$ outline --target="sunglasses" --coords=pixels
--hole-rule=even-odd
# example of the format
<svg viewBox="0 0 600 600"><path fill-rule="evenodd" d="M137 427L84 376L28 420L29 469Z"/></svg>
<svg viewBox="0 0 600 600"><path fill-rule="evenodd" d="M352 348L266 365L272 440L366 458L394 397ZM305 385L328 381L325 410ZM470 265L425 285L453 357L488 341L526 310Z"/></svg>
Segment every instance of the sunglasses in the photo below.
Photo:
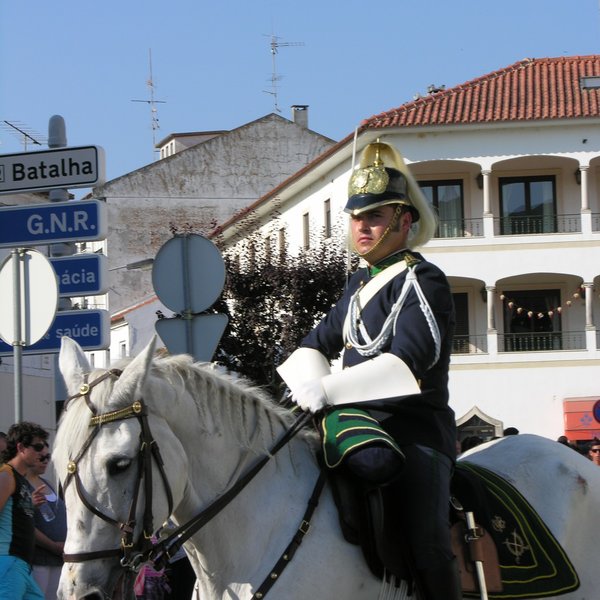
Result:
<svg viewBox="0 0 600 600"><path fill-rule="evenodd" d="M51 456L51 454L49 453L45 455L40 457L39 459L41 462L45 462L50 460Z"/></svg>
<svg viewBox="0 0 600 600"><path fill-rule="evenodd" d="M35 452L41 452L44 448L48 448L49 444L46 442L42 442L44 443L29 444L29 447L33 448Z"/></svg>
<svg viewBox="0 0 600 600"><path fill-rule="evenodd" d="M600 453L600 448L595 448L597 449L590 449L590 452L593 453Z"/></svg>

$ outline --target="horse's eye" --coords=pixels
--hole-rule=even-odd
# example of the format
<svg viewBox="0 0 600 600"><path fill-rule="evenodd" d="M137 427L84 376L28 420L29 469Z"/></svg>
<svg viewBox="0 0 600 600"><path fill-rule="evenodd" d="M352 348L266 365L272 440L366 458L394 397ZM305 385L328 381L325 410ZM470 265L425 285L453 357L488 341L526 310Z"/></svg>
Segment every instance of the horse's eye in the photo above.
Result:
<svg viewBox="0 0 600 600"><path fill-rule="evenodd" d="M121 474L127 470L130 466L132 462L131 459L124 457L120 457L109 461L107 464L108 473L112 476L116 475Z"/></svg>

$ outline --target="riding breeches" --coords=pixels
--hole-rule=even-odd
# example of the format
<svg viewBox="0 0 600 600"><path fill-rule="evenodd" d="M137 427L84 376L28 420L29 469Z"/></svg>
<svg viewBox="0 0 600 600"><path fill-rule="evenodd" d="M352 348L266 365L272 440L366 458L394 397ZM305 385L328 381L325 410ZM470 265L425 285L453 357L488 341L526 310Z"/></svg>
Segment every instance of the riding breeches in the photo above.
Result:
<svg viewBox="0 0 600 600"><path fill-rule="evenodd" d="M428 447L417 445L407 445L401 447L406 457L404 466L398 478L384 489L386 511L390 510L398 517L400 530L397 535L405 541L417 569L428 569L445 564L454 557L451 547L449 517L450 480L453 464L449 457Z"/></svg>

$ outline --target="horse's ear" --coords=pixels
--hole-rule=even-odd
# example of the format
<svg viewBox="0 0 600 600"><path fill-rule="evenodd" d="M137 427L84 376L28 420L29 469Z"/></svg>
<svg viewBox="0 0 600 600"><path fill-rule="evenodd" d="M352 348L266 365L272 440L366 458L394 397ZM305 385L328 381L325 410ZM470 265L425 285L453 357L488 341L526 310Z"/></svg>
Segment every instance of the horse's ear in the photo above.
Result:
<svg viewBox="0 0 600 600"><path fill-rule="evenodd" d="M131 379L133 378L139 392L141 390L150 371L151 364L154 357L157 337L158 336L154 335L147 346L135 357L127 367L117 385L125 387L131 385Z"/></svg>
<svg viewBox="0 0 600 600"><path fill-rule="evenodd" d="M67 388L68 393L71 395L77 393L82 385L85 381L85 376L89 374L92 370L86 357L83 350L77 342L68 337L62 337L59 358L59 367Z"/></svg>

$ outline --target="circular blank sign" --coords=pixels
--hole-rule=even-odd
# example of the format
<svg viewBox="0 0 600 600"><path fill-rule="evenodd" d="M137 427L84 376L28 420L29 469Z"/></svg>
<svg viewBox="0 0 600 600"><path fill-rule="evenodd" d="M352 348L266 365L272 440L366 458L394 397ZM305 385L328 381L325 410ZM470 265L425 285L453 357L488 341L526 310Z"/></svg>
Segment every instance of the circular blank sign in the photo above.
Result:
<svg viewBox="0 0 600 600"><path fill-rule="evenodd" d="M24 249L12 253L5 259L0 268L0 321L0 337L8 344L22 343L26 346L32 345L41 339L47 332L55 317L58 299L58 286L55 272L47 258L37 250L29 249ZM15 313L15 305L17 301L20 305L21 319L19 340L15 339L16 330ZM19 290L15 290L14 270L15 262L18 266L20 282Z"/></svg>
<svg viewBox="0 0 600 600"><path fill-rule="evenodd" d="M225 280L225 268L223 258L214 244L209 240L196 234L173 237L159 249L153 264L152 279L155 292L164 305L176 312L182 313L188 311L194 314L207 310L217 299L222 291Z"/></svg>

